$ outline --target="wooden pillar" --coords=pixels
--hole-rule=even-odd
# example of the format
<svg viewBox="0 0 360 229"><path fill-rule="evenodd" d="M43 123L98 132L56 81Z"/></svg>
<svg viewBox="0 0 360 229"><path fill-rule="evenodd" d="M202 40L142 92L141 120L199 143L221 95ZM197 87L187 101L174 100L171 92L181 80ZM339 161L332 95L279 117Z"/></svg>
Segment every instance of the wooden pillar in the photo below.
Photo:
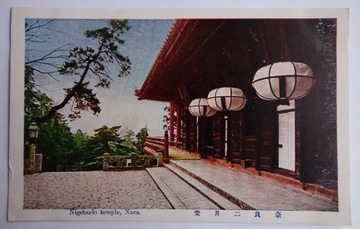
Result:
<svg viewBox="0 0 360 229"><path fill-rule="evenodd" d="M175 107L173 103L171 101L170 105L169 114L170 112L169 128L170 134L169 132L170 136L170 143L172 144L173 141L174 143L174 107Z"/></svg>
<svg viewBox="0 0 360 229"><path fill-rule="evenodd" d="M169 163L169 148L168 137L168 133L169 132L165 131L164 138L164 147L163 162L165 163Z"/></svg>
<svg viewBox="0 0 360 229"><path fill-rule="evenodd" d="M180 143L181 139L181 107L179 106L177 106L176 111L177 115L176 124L176 147L180 147L181 145L181 141Z"/></svg>

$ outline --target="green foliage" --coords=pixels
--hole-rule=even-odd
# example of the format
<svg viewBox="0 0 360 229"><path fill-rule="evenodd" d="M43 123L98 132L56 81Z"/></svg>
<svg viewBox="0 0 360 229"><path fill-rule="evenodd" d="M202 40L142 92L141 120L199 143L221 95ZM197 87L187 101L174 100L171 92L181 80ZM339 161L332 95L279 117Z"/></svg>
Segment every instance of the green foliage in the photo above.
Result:
<svg viewBox="0 0 360 229"><path fill-rule="evenodd" d="M25 107L24 105L25 123L25 128L27 128L34 119L43 115L50 109L50 107L53 103L53 101L44 93L43 93L36 89L35 84L33 77L33 69L29 67L25 67L25 71L24 76L25 76L24 95L24 101Z"/></svg>
<svg viewBox="0 0 360 229"><path fill-rule="evenodd" d="M95 134L91 137L79 130L74 134L71 133L64 116L57 112L54 116L39 125L39 137L36 142L37 147L36 152L43 154L43 171L73 171L96 170L102 170L103 153L107 152L113 155L129 155L132 153L141 153L130 139L122 140L119 135L119 130L121 126L108 127L104 126L95 130ZM35 84L32 77L33 71L29 68L25 68L25 95L24 138L25 144L24 159L29 157L29 149L28 128L33 120L42 115L51 109L52 100L43 93L35 89ZM133 135L133 131L127 131L128 137Z"/></svg>
<svg viewBox="0 0 360 229"><path fill-rule="evenodd" d="M36 89L35 84L33 77L34 70L30 67L25 67L25 71L24 76L25 80L24 91L24 144L25 142L24 151L24 159L29 157L29 145L30 145L28 133L28 129L30 125L36 118L41 116L49 110L52 104L52 100L45 94Z"/></svg>
<svg viewBox="0 0 360 229"><path fill-rule="evenodd" d="M65 61L58 71L61 75L68 75L75 79L72 87L64 89L66 93L62 102L54 106L42 117L36 121L39 123L46 121L52 117L57 111L61 109L70 102L72 103L72 112L68 117L73 120L81 117L80 112L84 110L91 110L93 114L97 114L101 112L100 101L97 97L92 87L109 88L112 79L109 65L114 64L120 67L118 75L120 77L126 76L130 73L131 65L130 59L121 52L120 47L126 42L120 37L131 28L125 20L110 20L108 27L85 31L85 37L94 41L98 44L93 47L86 46L82 47L78 46L71 49ZM94 86L91 79L98 79Z"/></svg>
<svg viewBox="0 0 360 229"><path fill-rule="evenodd" d="M130 139L135 133L128 130L128 138L125 142L121 140L118 133L120 126L109 127L104 126L95 130L94 136L89 136L79 129L75 134L71 133L65 118L58 111L71 102L71 114L67 117L71 120L81 117L80 112L84 110L90 110L95 114L101 112L100 103L93 87L109 88L112 79L109 64L115 64L120 67L118 77L129 75L131 63L129 58L121 53L120 48L126 42L121 36L131 28L126 20L110 20L107 27L85 31L84 36L92 41L93 46L73 47L66 56L63 45L36 59L29 59L25 62L24 109L24 158L28 158L29 145L28 128L31 122L35 121L39 127L39 137L36 142L37 152L43 154L43 171L66 171L102 169L103 154L107 152L116 155L128 155L132 153L141 153ZM49 75L53 77L55 72L65 75L71 76L74 80L73 86L64 89L66 94L63 100L55 106L52 99L37 89L34 79L34 73L42 75ZM25 24L26 42L46 42L45 38L40 36L38 30L46 27L53 20L38 20ZM66 60L60 68L56 63L60 60ZM92 79L98 79L95 83ZM51 69L47 69L50 65Z"/></svg>
<svg viewBox="0 0 360 229"><path fill-rule="evenodd" d="M170 123L170 112L174 112L175 111L176 113L176 106L175 109L172 111L170 111L170 106L165 106L163 110L164 110L165 114L163 116L163 130L168 131L169 131L170 127L170 125L172 125L175 131L176 127L176 123L177 115L173 115L173 123Z"/></svg>
<svg viewBox="0 0 360 229"><path fill-rule="evenodd" d="M170 114L169 115L170 111L170 107L169 106L165 106L164 109L165 114L163 116L163 130L169 130L170 120L170 116L169 118Z"/></svg>
<svg viewBox="0 0 360 229"><path fill-rule="evenodd" d="M142 154L134 144L128 139L124 140L120 138L120 134L119 134L121 126L106 127L105 125L100 128L94 130L95 132L93 136L89 137L83 137L79 131L77 133L73 138L77 140L75 146L86 147L86 152L73 170L101 170L102 166L103 154L106 152L112 155L125 156L131 155L129 154L134 153Z"/></svg>
<svg viewBox="0 0 360 229"><path fill-rule="evenodd" d="M147 127L143 127L145 128L142 128L136 136L137 140L137 141L136 145L139 150L142 150L145 145L145 139L148 135L148 131Z"/></svg>
<svg viewBox="0 0 360 229"><path fill-rule="evenodd" d="M38 148L37 153L43 154L43 171L62 171L71 170L74 162L78 156L75 153L74 148L75 150L72 134L65 121L62 115L58 114L48 121L43 123L39 127L39 137L36 143Z"/></svg>
<svg viewBox="0 0 360 229"><path fill-rule="evenodd" d="M102 127L94 130L95 132L94 136L90 138L90 145L94 146L98 146L93 148L98 148L103 151L110 153L112 153L114 148L116 148L116 145L122 141L119 137L119 133L118 132L121 127L122 126L115 126L110 128L105 125Z"/></svg>

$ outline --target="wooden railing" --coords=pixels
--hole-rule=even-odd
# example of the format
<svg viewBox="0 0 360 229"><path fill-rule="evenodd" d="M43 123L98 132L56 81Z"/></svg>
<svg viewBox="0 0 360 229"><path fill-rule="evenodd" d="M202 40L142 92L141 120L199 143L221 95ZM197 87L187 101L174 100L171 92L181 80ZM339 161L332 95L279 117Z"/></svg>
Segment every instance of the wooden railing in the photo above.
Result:
<svg viewBox="0 0 360 229"><path fill-rule="evenodd" d="M163 161L164 163L168 163L169 161L169 148L168 135L166 131L164 137L151 137L149 136L145 138L145 144L142 150L144 152L150 155L156 155L161 152L163 156Z"/></svg>
<svg viewBox="0 0 360 229"><path fill-rule="evenodd" d="M159 152L164 152L164 138L162 137L146 137L145 141L145 145L143 149L144 152L150 155L155 155Z"/></svg>
<svg viewBox="0 0 360 229"><path fill-rule="evenodd" d="M105 153L103 159L103 171L109 171L130 170L143 169L147 167L158 167L163 166L163 158L162 153L158 153L155 155L144 155L146 156L139 155L134 153L129 156L112 156L108 153Z"/></svg>

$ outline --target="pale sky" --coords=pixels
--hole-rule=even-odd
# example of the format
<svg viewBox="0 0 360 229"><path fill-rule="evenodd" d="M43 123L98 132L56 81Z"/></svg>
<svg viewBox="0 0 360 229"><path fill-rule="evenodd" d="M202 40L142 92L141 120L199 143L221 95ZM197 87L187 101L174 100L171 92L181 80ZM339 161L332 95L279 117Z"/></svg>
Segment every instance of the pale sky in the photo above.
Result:
<svg viewBox="0 0 360 229"><path fill-rule="evenodd" d="M113 72L114 76L109 89L100 88L96 90L97 96L100 101L101 113L95 116L91 111L82 111L81 118L68 123L74 133L78 128L91 135L95 129L105 125L109 127L117 125L121 125L123 129L127 128L132 130L136 133L142 128L146 126L148 127L150 135L163 135L163 125L162 118L164 114L163 108L169 104L152 101L138 101L134 93L135 88L140 88L148 74L161 48L165 41L173 23L173 20L129 20L131 29L124 34L125 44L120 49L123 54L129 56L131 63L131 74L122 79L117 77L118 69L111 66L108 67L115 70ZM49 24L46 28L39 31L38 36L47 42L37 43L27 43L26 52L26 58L32 59L39 55L39 56L65 44L67 49L77 46L91 46L91 41L85 39L84 34L85 30L103 27L107 25L107 20L72 20L68 19L64 20L59 19ZM64 94L63 88L71 86L74 81L73 77L56 75L55 79L44 75L35 75L36 84L41 85L40 89L53 99L56 104L62 101ZM69 109L69 105L59 111L67 116ZM27 24L33 22L33 20L26 20Z"/></svg>

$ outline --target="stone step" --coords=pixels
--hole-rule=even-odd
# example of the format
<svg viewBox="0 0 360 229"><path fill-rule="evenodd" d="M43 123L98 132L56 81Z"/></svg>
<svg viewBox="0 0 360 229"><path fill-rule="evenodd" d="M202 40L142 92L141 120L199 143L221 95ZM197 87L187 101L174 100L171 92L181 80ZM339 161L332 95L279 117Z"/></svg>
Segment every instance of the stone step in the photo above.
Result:
<svg viewBox="0 0 360 229"><path fill-rule="evenodd" d="M224 209L230 209L228 210L236 209L251 210L255 210L255 208L249 205L238 198L232 195L200 177L197 176L190 171L171 161L170 160L170 164L166 164L165 166L173 168L172 170L177 170L181 177L186 177L191 180L194 188L200 187L199 193L203 190L207 190L207 192L203 194L217 203L222 203Z"/></svg>
<svg viewBox="0 0 360 229"><path fill-rule="evenodd" d="M215 192L237 205L244 210L261 210L316 211L338 211L338 203L311 194L306 192L291 188L281 183L269 180L259 176L252 175L232 169L220 166L200 160L171 160L170 164L193 178Z"/></svg>
<svg viewBox="0 0 360 229"><path fill-rule="evenodd" d="M165 167L156 167L152 168L145 168L160 189L166 197L169 202L174 209L219 209L219 206L218 206L189 185L182 179Z"/></svg>
<svg viewBox="0 0 360 229"><path fill-rule="evenodd" d="M174 164L170 163L172 164L165 164L163 165L179 177L189 185L196 190L215 204L221 209L228 210L240 209L241 208L237 205L233 203L226 198L216 192L212 190L184 171Z"/></svg>

